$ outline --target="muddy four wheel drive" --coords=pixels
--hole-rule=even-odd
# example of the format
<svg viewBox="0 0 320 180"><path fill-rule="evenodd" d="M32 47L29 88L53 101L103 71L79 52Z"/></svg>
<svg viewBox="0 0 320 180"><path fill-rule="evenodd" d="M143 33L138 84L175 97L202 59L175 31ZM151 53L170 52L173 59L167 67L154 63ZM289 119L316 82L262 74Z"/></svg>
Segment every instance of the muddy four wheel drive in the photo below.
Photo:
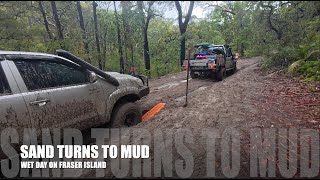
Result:
<svg viewBox="0 0 320 180"><path fill-rule="evenodd" d="M58 55L53 55L40 53L0 51L0 111L1 129L8 127L16 128L19 132L25 128L35 128L40 130L44 128L76 128L81 130L109 123L114 127L135 125L141 121L142 115L141 109L134 102L149 94L149 87L145 85L146 80L131 76L112 72L105 72L98 69L75 56L63 50L57 50Z"/></svg>
<svg viewBox="0 0 320 180"><path fill-rule="evenodd" d="M190 72L191 78L196 78L199 76L205 76L214 77L219 81L223 80L225 78L227 71L229 71L233 74L236 70L236 61L231 51L231 48L227 45L215 45L207 43L201 43L203 44L198 44L193 47L196 48L196 51L193 55L190 60ZM185 66L187 65L187 61L185 61Z"/></svg>

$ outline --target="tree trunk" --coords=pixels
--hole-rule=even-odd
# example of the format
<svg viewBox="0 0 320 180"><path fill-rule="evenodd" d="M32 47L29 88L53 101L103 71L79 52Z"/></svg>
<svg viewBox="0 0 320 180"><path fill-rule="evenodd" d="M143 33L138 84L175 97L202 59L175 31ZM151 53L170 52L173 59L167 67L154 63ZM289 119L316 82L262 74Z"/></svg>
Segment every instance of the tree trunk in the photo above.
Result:
<svg viewBox="0 0 320 180"><path fill-rule="evenodd" d="M180 65L182 66L185 59L185 46L186 42L185 33L187 29L188 24L191 18L192 13L194 5L194 1L191 1L190 4L187 14L183 23L182 17L183 19L182 13L182 9L180 4L179 1L175 1L175 5L178 12L178 16L179 26L181 36L180 47Z"/></svg>
<svg viewBox="0 0 320 180"><path fill-rule="evenodd" d="M270 6L270 10L268 16L268 23L270 28L276 33L277 37L277 38L279 41L282 37L281 31L276 28L275 27L272 23L271 18L271 17L273 13L273 8L274 7Z"/></svg>
<svg viewBox="0 0 320 180"><path fill-rule="evenodd" d="M144 37L144 53L145 67L147 70L148 77L150 77L150 59L149 48L148 39L148 35L147 28L145 28L144 31L143 35Z"/></svg>
<svg viewBox="0 0 320 180"><path fill-rule="evenodd" d="M107 57L107 32L106 30L104 34L103 45L103 58L102 63L103 69L104 71L106 67Z"/></svg>
<svg viewBox="0 0 320 180"><path fill-rule="evenodd" d="M180 65L182 66L185 59L186 50L185 45L186 43L185 32L183 32L181 41L180 42L180 58L181 62L180 60Z"/></svg>
<svg viewBox="0 0 320 180"><path fill-rule="evenodd" d="M120 27L118 15L117 13L115 1L113 1L114 3L114 7L115 17L117 29L118 45L119 56L120 68L120 73L124 73L124 64L123 55L122 48Z"/></svg>
<svg viewBox="0 0 320 180"><path fill-rule="evenodd" d="M41 13L43 17L45 28L47 32L49 38L50 40L54 39L52 37L52 35L50 31L48 23L46 14L43 6L42 1L39 1L39 8Z"/></svg>
<svg viewBox="0 0 320 180"><path fill-rule="evenodd" d="M244 56L244 44L242 42L240 45L240 55L243 56Z"/></svg>
<svg viewBox="0 0 320 180"><path fill-rule="evenodd" d="M89 44L87 38L84 22L82 10L80 1L77 1L77 8L79 17L79 21L82 34L82 39L85 50L87 56L88 62L91 63L91 61L89 51Z"/></svg>
<svg viewBox="0 0 320 180"><path fill-rule="evenodd" d="M93 1L93 12L94 22L95 34L96 44L98 56L98 60L99 68L100 69L102 70L103 66L102 68L101 56L100 45L98 31L97 13L96 12L97 5L95 1Z"/></svg>
<svg viewBox="0 0 320 180"><path fill-rule="evenodd" d="M125 67L126 69L130 69L130 64L128 57L129 51L128 53L130 46L131 48L131 38L130 34L131 30L130 29L130 25L128 21L129 21L130 16L129 11L130 13L129 1L121 1L122 11L122 19L124 30L124 36L125 42L124 40L125 54L125 62L126 66Z"/></svg>
<svg viewBox="0 0 320 180"><path fill-rule="evenodd" d="M272 2L268 2L268 5L264 5L262 2L261 5L262 7L266 7L270 9L268 13L267 20L267 22L269 26L269 28L275 32L277 36L276 35L277 40L280 40L282 37L282 33L280 27L278 30L273 24L271 18L273 14L274 8L270 3Z"/></svg>
<svg viewBox="0 0 320 180"><path fill-rule="evenodd" d="M130 71L130 66L128 60L128 51L127 53L128 49L126 46L126 43L124 47L126 48L124 48L125 54L125 61L124 59L125 63L124 70L125 71L129 72L127 70L129 69Z"/></svg>
<svg viewBox="0 0 320 180"><path fill-rule="evenodd" d="M141 20L141 24L143 32L144 42L144 56L145 68L147 72L147 76L150 77L151 73L150 72L150 56L149 51L148 36L148 32L147 32L150 19L151 19L150 12L148 12L147 18L145 21L145 16L143 10L143 2L141 1L137 1L138 8ZM149 8L150 10L150 7Z"/></svg>
<svg viewBox="0 0 320 180"><path fill-rule="evenodd" d="M134 54L133 43L131 43L131 56L132 66L134 66Z"/></svg>
<svg viewBox="0 0 320 180"><path fill-rule="evenodd" d="M51 5L53 13L53 14L55 21L56 26L58 34L59 41L60 40L64 40L64 37L62 29L59 18L57 11L56 5L55 1L51 1Z"/></svg>

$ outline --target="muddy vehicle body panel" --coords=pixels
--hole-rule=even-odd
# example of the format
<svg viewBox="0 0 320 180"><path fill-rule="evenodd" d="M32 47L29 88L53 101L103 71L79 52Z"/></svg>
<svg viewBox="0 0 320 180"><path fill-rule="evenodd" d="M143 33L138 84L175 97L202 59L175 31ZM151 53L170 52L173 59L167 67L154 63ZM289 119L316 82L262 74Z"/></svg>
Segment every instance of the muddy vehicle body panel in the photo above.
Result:
<svg viewBox="0 0 320 180"><path fill-rule="evenodd" d="M22 133L24 128L31 128L31 121L27 107L23 97L17 84L6 61L0 61L0 85L2 89L0 92L0 125L1 123L0 129L1 131L6 128L10 127L15 128L18 132ZM6 92L3 91L4 83L7 83Z"/></svg>
<svg viewBox="0 0 320 180"><path fill-rule="evenodd" d="M127 101L133 102L145 96L149 93L149 88L138 78L128 75L116 73L105 73L105 75L99 72L102 76L97 74L85 66L80 65L69 59L55 55L39 53L19 52L10 51L8 52L0 51L0 70L4 75L0 79L7 81L9 92L0 91L0 117L1 129L10 127L23 130L25 128L36 128L39 138L42 128L76 128L82 130L110 122L113 108L121 98L126 98ZM111 78L112 83L104 78L107 77ZM2 82L0 88L5 86Z"/></svg>

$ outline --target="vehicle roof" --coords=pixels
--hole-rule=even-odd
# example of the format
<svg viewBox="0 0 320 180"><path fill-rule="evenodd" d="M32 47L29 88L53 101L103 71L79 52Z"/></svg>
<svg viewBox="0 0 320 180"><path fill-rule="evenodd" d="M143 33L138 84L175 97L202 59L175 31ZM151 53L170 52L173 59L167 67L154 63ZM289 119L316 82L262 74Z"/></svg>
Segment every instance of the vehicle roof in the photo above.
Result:
<svg viewBox="0 0 320 180"><path fill-rule="evenodd" d="M0 55L32 55L37 56L35 55L43 56L58 57L59 57L59 56L51 54L43 53L36 52L32 52L16 51L4 51L0 50Z"/></svg>
<svg viewBox="0 0 320 180"><path fill-rule="evenodd" d="M206 48L207 48L213 45L209 43L200 43L193 46L196 47L196 48L202 46Z"/></svg>
<svg viewBox="0 0 320 180"><path fill-rule="evenodd" d="M44 60L48 58L50 59L53 58L57 58L65 60L74 64L78 64L70 60L60 56L46 53L34 52L15 51L4 51L0 50L0 61L3 60L3 56L5 56L5 59L11 60L15 60L16 59L20 56L24 58L28 58L28 59L33 56L43 56L40 58ZM15 56L13 57L7 57L9 56ZM29 59L32 60L32 59L33 58Z"/></svg>
<svg viewBox="0 0 320 180"><path fill-rule="evenodd" d="M212 45L215 46L223 46L224 48L224 45L220 45L218 44L216 45Z"/></svg>

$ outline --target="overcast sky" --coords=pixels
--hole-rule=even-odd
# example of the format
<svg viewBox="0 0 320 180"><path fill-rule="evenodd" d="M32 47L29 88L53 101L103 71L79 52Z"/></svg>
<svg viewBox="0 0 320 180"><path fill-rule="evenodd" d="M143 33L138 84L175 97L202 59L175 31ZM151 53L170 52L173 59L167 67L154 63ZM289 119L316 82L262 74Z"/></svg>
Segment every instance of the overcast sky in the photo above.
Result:
<svg viewBox="0 0 320 180"><path fill-rule="evenodd" d="M193 12L192 10L192 15L196 16L198 18L204 18L206 14L206 10L204 8L203 9L204 3L200 1L196 1L194 7ZM175 6L170 9L169 9L164 12L164 17L167 18L176 18L178 17L178 13L175 7ZM183 13L184 14L186 14L188 10L190 3L190 1L186 1L182 2L180 1Z"/></svg>
<svg viewBox="0 0 320 180"><path fill-rule="evenodd" d="M205 18L206 16L207 11L203 8L204 4L204 2L202 1L196 1L194 7L192 14L198 18ZM171 7L167 6L166 7L165 9L161 9L162 11L162 12L159 10L162 14L163 13L164 18L172 19L176 19L178 16L177 10L176 9L174 4L173 2ZM106 2L108 1L101 2L101 1L97 3L99 3L99 7L103 8L107 8L107 6L109 6L109 10L114 10L113 2L112 1ZM190 1L180 1L183 13L184 14L186 14L190 3ZM120 1L116 1L117 10L121 10Z"/></svg>
<svg viewBox="0 0 320 180"><path fill-rule="evenodd" d="M198 6L194 7L194 8L192 12L192 15L194 15L198 18L204 18L206 13L206 11L204 10L205 9L199 6ZM167 18L176 18L178 17L178 13L176 9L174 7L174 9L166 11L165 10L164 17ZM184 8L183 10L185 10Z"/></svg>

